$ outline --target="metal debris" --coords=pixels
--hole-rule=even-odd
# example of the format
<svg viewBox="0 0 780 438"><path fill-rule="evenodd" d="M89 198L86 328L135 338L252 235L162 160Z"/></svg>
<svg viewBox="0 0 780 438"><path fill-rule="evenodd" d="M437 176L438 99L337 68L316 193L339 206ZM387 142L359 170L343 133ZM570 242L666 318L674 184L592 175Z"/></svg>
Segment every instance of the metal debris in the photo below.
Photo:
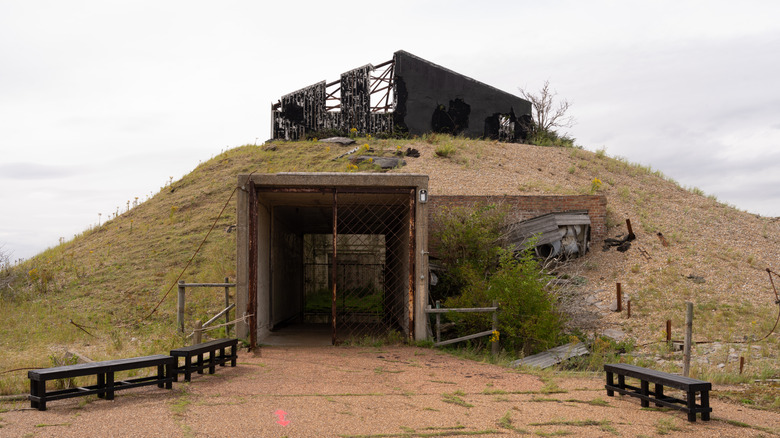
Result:
<svg viewBox="0 0 780 438"><path fill-rule="evenodd" d="M571 358L589 354L587 346L581 342L567 344L521 359L512 362L508 365L515 368L522 365L542 369L550 367L563 361Z"/></svg>
<svg viewBox="0 0 780 438"><path fill-rule="evenodd" d="M344 137L332 137L328 138L319 140L319 142L328 143L335 143L340 144L345 146L355 144L356 142L355 140L350 138Z"/></svg>
<svg viewBox="0 0 780 438"><path fill-rule="evenodd" d="M538 256L543 258L568 257L574 257L583 255L588 251L590 236L590 219L586 211L575 211L562 213L550 213L509 225L508 242L516 248L523 249L535 237L535 250Z"/></svg>

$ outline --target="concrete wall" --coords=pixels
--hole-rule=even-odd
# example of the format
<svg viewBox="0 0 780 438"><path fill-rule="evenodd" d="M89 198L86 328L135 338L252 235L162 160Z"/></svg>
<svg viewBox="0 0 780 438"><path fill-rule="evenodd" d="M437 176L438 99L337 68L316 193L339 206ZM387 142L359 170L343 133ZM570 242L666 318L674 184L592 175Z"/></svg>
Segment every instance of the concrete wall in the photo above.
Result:
<svg viewBox="0 0 780 438"><path fill-rule="evenodd" d="M272 284L271 295L272 312L270 318L271 330L276 325L282 322L287 321L301 315L303 303L303 239L283 219L273 215L273 221L271 245L271 265L272 273L271 280Z"/></svg>

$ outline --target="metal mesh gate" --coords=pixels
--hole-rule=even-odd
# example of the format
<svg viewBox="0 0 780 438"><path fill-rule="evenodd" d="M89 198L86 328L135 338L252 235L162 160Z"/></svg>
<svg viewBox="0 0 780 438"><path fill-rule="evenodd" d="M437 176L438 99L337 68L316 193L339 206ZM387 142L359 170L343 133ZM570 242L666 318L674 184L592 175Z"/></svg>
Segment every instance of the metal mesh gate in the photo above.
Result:
<svg viewBox="0 0 780 438"><path fill-rule="evenodd" d="M333 232L329 234L308 234L304 236L304 322L332 322L333 342L368 336L382 336L393 330L409 336L413 316L410 305L413 299L412 275L414 262L414 214L414 191L403 189L376 192L333 192Z"/></svg>

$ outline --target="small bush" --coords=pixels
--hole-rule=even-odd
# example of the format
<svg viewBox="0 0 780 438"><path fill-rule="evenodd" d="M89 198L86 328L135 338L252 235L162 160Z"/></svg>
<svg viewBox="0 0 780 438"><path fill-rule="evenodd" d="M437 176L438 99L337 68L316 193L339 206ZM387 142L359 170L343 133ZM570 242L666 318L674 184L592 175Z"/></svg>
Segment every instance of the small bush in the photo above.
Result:
<svg viewBox="0 0 780 438"><path fill-rule="evenodd" d="M499 334L501 345L509 351L522 351L527 354L553 346L558 341L563 325L563 315L558 311L556 298L547 287L550 277L544 273L531 251L524 251L516 255L503 246L502 234L506 210L498 206L490 205L478 207L449 209L437 215L432 233L432 252L437 255L444 271L440 276L440 283L431 290L431 299L445 301L445 307L487 307L496 299L500 304L499 321ZM491 314L468 313L447 315L456 324L455 329L458 336L466 335L487 330L491 327ZM475 342L488 342L486 338Z"/></svg>
<svg viewBox="0 0 780 438"><path fill-rule="evenodd" d="M554 131L537 131L527 139L528 143L533 145L551 147L564 147L571 148L575 147L575 143L576 139L567 135L561 135Z"/></svg>
<svg viewBox="0 0 780 438"><path fill-rule="evenodd" d="M468 285L460 296L450 298L446 302L446 307L483 307L497 300L500 307L498 328L502 346L508 350L530 354L555 346L561 335L564 321L562 313L558 311L556 298L546 287L550 277L542 271L531 250L523 252L517 259L508 251L502 251L498 268L486 279L474 281ZM460 335L464 335L484 330L490 327L491 314L460 314L453 317L458 323Z"/></svg>
<svg viewBox="0 0 780 438"><path fill-rule="evenodd" d="M431 242L432 251L438 258L445 271L441 276L440 283L431 292L431 297L434 301L458 294L468 285L487 275L497 266L500 250L501 230L506 214L506 209L493 205L468 208L444 209L435 216Z"/></svg>
<svg viewBox="0 0 780 438"><path fill-rule="evenodd" d="M456 149L452 143L448 142L447 143L441 144L436 147L435 152L436 156L444 158L448 158L456 154Z"/></svg>

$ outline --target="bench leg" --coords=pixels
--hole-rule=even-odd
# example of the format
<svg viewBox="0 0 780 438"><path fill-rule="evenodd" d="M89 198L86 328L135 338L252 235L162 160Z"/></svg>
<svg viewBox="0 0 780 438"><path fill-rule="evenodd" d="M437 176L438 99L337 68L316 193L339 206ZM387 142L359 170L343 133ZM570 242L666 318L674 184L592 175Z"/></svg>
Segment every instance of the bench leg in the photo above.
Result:
<svg viewBox="0 0 780 438"><path fill-rule="evenodd" d="M649 396L649 382L644 380L641 380L641 384L640 385L641 389L640 391L642 395L646 397ZM641 400L641 407L649 407L649 402L647 399L643 398Z"/></svg>
<svg viewBox="0 0 780 438"><path fill-rule="evenodd" d="M696 422L696 417L695 406L696 408L695 399L695 391L688 391L686 395L687 404L688 420L690 422Z"/></svg>
<svg viewBox="0 0 780 438"><path fill-rule="evenodd" d="M216 356L216 350L214 350L209 352L209 374L214 374L215 372L215 368L217 360L218 362L218 357L214 357Z"/></svg>
<svg viewBox="0 0 780 438"><path fill-rule="evenodd" d="M237 344L233 344L231 347L231 365L232 367L236 367L237 353Z"/></svg>
<svg viewBox="0 0 780 438"><path fill-rule="evenodd" d="M606 382L608 386L614 386L614 378L613 373L608 371L607 373L606 371ZM610 396L614 396L614 391L608 388L607 391L607 395Z"/></svg>
<svg viewBox="0 0 780 438"><path fill-rule="evenodd" d="M204 354L200 353L202 354L198 354L197 367L198 367L197 372L199 374L203 374L204 362Z"/></svg>
<svg viewBox="0 0 780 438"><path fill-rule="evenodd" d="M183 379L187 382L191 382L191 375L192 359L190 355L189 354L185 356L185 364L184 369L185 379Z"/></svg>
<svg viewBox="0 0 780 438"><path fill-rule="evenodd" d="M656 383L655 386L655 398L659 400L664 398L663 385L661 384ZM655 406L660 407L664 406L660 403L656 403Z"/></svg>
<svg viewBox="0 0 780 438"><path fill-rule="evenodd" d="M114 400L114 371L110 371L106 373L106 389L105 396L106 400Z"/></svg>
<svg viewBox="0 0 780 438"><path fill-rule="evenodd" d="M37 380L30 380L30 390L31 396L39 397L41 401L33 401L31 398L31 407L42 411L46 411L45 390L45 381Z"/></svg>
<svg viewBox="0 0 780 438"><path fill-rule="evenodd" d="M223 367L225 366L226 358L226 349L227 348L223 347L221 348L220 349L219 364L222 368Z"/></svg>
<svg viewBox="0 0 780 438"><path fill-rule="evenodd" d="M621 389L625 390L625 377L626 376L618 374L618 387Z"/></svg>
<svg viewBox="0 0 780 438"><path fill-rule="evenodd" d="M178 375L178 371L176 370L177 364L171 363L165 364L165 377L166 375L165 389L172 389L172 382L177 380ZM177 361L178 363L178 358Z"/></svg>
<svg viewBox="0 0 780 438"><path fill-rule="evenodd" d="M165 377L165 370L164 372L165 365L158 365L157 368L157 379L158 383L157 384L158 388L163 388L165 385L164 381Z"/></svg>
<svg viewBox="0 0 780 438"><path fill-rule="evenodd" d="M97 376L97 387L100 389L104 389L106 385L106 382L105 373L98 373ZM104 390L103 392L98 392L97 394L98 398L105 398L106 394Z"/></svg>
<svg viewBox="0 0 780 438"><path fill-rule="evenodd" d="M709 391L706 389L701 391L701 407L707 409L706 411L702 412L702 420L705 421L710 421L709 402Z"/></svg>

